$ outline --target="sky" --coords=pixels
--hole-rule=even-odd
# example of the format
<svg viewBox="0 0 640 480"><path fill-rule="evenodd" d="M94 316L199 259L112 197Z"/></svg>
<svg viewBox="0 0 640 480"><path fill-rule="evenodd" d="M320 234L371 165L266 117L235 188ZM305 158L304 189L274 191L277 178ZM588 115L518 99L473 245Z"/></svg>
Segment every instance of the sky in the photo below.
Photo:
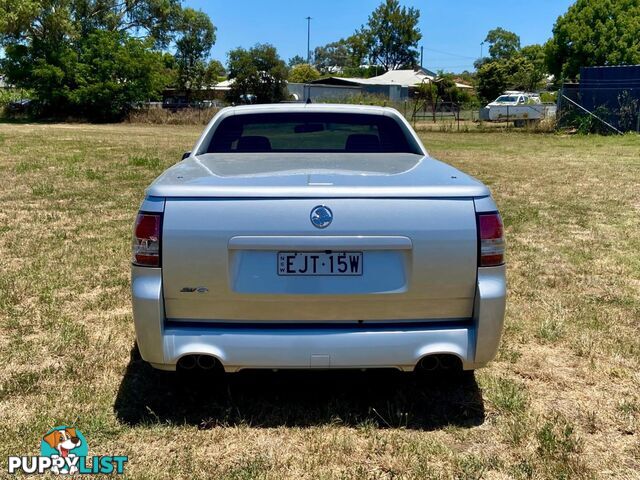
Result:
<svg viewBox="0 0 640 480"><path fill-rule="evenodd" d="M276 47L280 55L285 61L297 54L306 57L307 32L307 17L312 16L310 41L311 49L350 35L359 27L365 24L370 13L380 4L381 0L185 0L184 5L207 12L217 29L217 40L210 56L226 64L226 55L229 50L239 47L249 48L257 43L271 43ZM423 66L434 71L441 70L455 72L473 69L473 63L481 54L481 44L489 30L499 26L520 35L522 46L535 43L544 43L550 36L557 17L565 13L574 0L401 0L401 5L417 7L421 13L419 27L423 36L419 45L424 47ZM484 55L488 51L485 44Z"/></svg>

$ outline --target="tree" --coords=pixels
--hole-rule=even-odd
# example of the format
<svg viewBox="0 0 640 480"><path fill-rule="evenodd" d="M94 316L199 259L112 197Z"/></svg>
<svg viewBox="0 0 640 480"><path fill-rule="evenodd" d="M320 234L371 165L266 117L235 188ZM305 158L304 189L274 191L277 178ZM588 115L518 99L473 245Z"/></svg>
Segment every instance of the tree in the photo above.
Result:
<svg viewBox="0 0 640 480"><path fill-rule="evenodd" d="M209 62L205 69L204 80L204 85L213 85L217 83L226 75L226 71L223 65L220 61L214 59Z"/></svg>
<svg viewBox="0 0 640 480"><path fill-rule="evenodd" d="M520 51L520 37L514 33L499 27L489 31L484 42L489 44L489 53L492 60L508 60Z"/></svg>
<svg viewBox="0 0 640 480"><path fill-rule="evenodd" d="M156 98L160 88L158 80L166 77L167 63L157 49L168 44L172 37L181 12L179 0L56 0L33 1L29 0L4 0L0 5L0 47L4 49L4 57L0 63L8 81L18 87L31 90L42 114L59 116L80 114L99 119L122 117L133 103ZM114 97L109 107L104 99L93 98L101 88ZM148 72L132 72L131 66L137 63Z"/></svg>
<svg viewBox="0 0 640 480"><path fill-rule="evenodd" d="M288 78L289 82L298 83L307 83L311 81L316 80L320 77L320 73L312 66L308 64L300 64L295 66L290 70Z"/></svg>
<svg viewBox="0 0 640 480"><path fill-rule="evenodd" d="M499 27L488 32L485 40L489 45L489 57L482 58L475 62L478 97L485 102L493 100L507 89L534 91L541 87L547 71L545 61L544 48L540 45L530 45L521 48L519 35Z"/></svg>
<svg viewBox="0 0 640 480"><path fill-rule="evenodd" d="M537 44L531 44L533 45L528 45L521 48L519 53L532 64L537 71L543 72L543 73L547 71L546 65L545 50L543 45Z"/></svg>
<svg viewBox="0 0 640 480"><path fill-rule="evenodd" d="M357 31L345 40L349 53L349 63L347 64L347 68L360 68L369 56L369 49L368 41L369 39L367 35L361 31Z"/></svg>
<svg viewBox="0 0 640 480"><path fill-rule="evenodd" d="M125 32L136 32L137 37L152 38L157 46L165 46L171 41L174 26L181 13L180 0L130 0L126 1L116 0L46 0L41 1L23 0L4 0L0 5L0 40L3 44L42 42L57 40L62 41L66 35L74 39L98 30Z"/></svg>
<svg viewBox="0 0 640 480"><path fill-rule="evenodd" d="M215 33L216 29L206 13L189 8L185 8L182 13L177 29L180 35L176 42L176 58L178 69L178 87L186 92L188 102L192 90L201 88L205 81L207 66L205 62L216 39Z"/></svg>
<svg viewBox="0 0 640 480"><path fill-rule="evenodd" d="M270 103L282 101L287 98L286 90L287 68L283 60L279 57L275 48L269 44L257 44L248 50L240 48L228 52L228 73L230 79L235 79L228 94L228 100L235 102L243 101L249 95L256 95L256 103Z"/></svg>
<svg viewBox="0 0 640 480"><path fill-rule="evenodd" d="M476 81L476 76L475 72L471 72L467 70L465 70L462 72L457 74L456 77L458 81L471 85L475 85Z"/></svg>
<svg viewBox="0 0 640 480"><path fill-rule="evenodd" d="M428 108L432 113L432 117L434 124L436 121L436 116L438 109L442 102L459 103L465 101L469 101L469 95L458 88L452 74L445 74L440 72L437 78L432 81L425 81L418 87L415 95L414 110L414 117L419 110Z"/></svg>
<svg viewBox="0 0 640 480"><path fill-rule="evenodd" d="M288 65L290 68L301 64L306 64L306 60L301 56L300 55L296 55L288 60Z"/></svg>
<svg viewBox="0 0 640 480"><path fill-rule="evenodd" d="M477 81L477 91L478 95L485 103L493 100L503 93L507 88L509 84L509 75L505 62L500 62L494 61L483 64L477 71L476 77Z"/></svg>
<svg viewBox="0 0 640 480"><path fill-rule="evenodd" d="M75 106L74 111L93 120L104 121L121 119L135 104L157 95L165 84L166 80L163 69L162 53L150 50L148 43L152 41L133 38L122 32L96 31L83 38L71 81L77 87L68 93L68 100Z"/></svg>
<svg viewBox="0 0 640 480"><path fill-rule="evenodd" d="M165 85L176 85L178 80L177 79L177 71L178 69L176 59L174 55L168 52L162 52L162 64L163 76L166 80Z"/></svg>
<svg viewBox="0 0 640 480"><path fill-rule="evenodd" d="M516 90L534 91L543 86L543 81L545 77L546 70L544 66L539 64L539 59L528 57L525 53L525 48L520 53L509 60L506 65L509 76L509 81L510 87Z"/></svg>
<svg viewBox="0 0 640 480"><path fill-rule="evenodd" d="M417 45L422 36L418 27L420 11L414 8L401 7L398 0L386 0L369 16L367 25L355 34L364 38L368 53L372 61L383 66L387 70L416 65L418 57Z"/></svg>
<svg viewBox="0 0 640 480"><path fill-rule="evenodd" d="M498 61L490 61L481 65L476 74L477 84L477 91L480 98L487 102L492 101L508 89L518 90L533 91L537 90L541 85L545 72L539 68L523 54L519 52L508 60Z"/></svg>
<svg viewBox="0 0 640 480"><path fill-rule="evenodd" d="M314 66L320 71L324 73L330 72L335 73L336 69L342 70L345 67L352 64L351 58L351 54L349 50L349 45L345 39L341 39L323 46L316 47L314 51Z"/></svg>
<svg viewBox="0 0 640 480"><path fill-rule="evenodd" d="M368 53L367 39L361 33L357 32L345 39L341 39L323 46L316 47L314 51L314 65L321 73L338 73L343 72L348 69L359 69Z"/></svg>
<svg viewBox="0 0 640 480"><path fill-rule="evenodd" d="M640 2L636 0L577 0L568 10L566 14L558 18L553 29L553 36L545 46L546 63L549 70L558 79L575 79L579 75L580 67L606 65L640 64Z"/></svg>

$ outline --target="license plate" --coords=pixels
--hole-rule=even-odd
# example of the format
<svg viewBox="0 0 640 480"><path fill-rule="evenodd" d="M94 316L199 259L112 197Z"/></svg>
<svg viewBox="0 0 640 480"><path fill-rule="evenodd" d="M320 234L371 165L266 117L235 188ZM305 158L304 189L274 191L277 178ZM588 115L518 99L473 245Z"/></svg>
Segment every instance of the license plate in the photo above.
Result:
<svg viewBox="0 0 640 480"><path fill-rule="evenodd" d="M295 275L310 276L358 276L362 275L363 269L363 256L362 252L278 252L277 274L285 276Z"/></svg>

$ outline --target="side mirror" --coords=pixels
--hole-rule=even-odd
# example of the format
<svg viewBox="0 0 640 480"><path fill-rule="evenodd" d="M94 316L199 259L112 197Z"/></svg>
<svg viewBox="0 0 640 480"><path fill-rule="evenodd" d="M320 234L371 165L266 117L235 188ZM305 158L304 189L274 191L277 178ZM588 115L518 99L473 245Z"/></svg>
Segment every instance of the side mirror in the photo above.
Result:
<svg viewBox="0 0 640 480"><path fill-rule="evenodd" d="M182 158L181 159L183 160L187 158L191 155L191 152L189 151L187 152L186 152L182 154Z"/></svg>

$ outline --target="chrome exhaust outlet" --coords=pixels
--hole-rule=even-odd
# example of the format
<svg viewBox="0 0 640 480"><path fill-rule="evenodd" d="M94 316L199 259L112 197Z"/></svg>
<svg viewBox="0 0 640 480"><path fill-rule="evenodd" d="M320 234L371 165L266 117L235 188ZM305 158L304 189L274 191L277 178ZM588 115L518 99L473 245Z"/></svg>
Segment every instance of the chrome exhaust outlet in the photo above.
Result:
<svg viewBox="0 0 640 480"><path fill-rule="evenodd" d="M205 370L210 370L217 366L217 361L213 356L207 355L198 355L197 358L197 366L202 369Z"/></svg>
<svg viewBox="0 0 640 480"><path fill-rule="evenodd" d="M422 358L418 365L418 369L424 371L434 371L440 368L440 358L436 355L429 355Z"/></svg>
<svg viewBox="0 0 640 480"><path fill-rule="evenodd" d="M197 361L195 356L191 355L186 355L188 356L181 357L178 361L177 366L182 369L185 370L191 370L195 368L197 364Z"/></svg>
<svg viewBox="0 0 640 480"><path fill-rule="evenodd" d="M447 370L456 369L456 368L459 364L459 359L456 357L452 355L441 355L443 356L439 356L439 360L440 366L443 370Z"/></svg>

